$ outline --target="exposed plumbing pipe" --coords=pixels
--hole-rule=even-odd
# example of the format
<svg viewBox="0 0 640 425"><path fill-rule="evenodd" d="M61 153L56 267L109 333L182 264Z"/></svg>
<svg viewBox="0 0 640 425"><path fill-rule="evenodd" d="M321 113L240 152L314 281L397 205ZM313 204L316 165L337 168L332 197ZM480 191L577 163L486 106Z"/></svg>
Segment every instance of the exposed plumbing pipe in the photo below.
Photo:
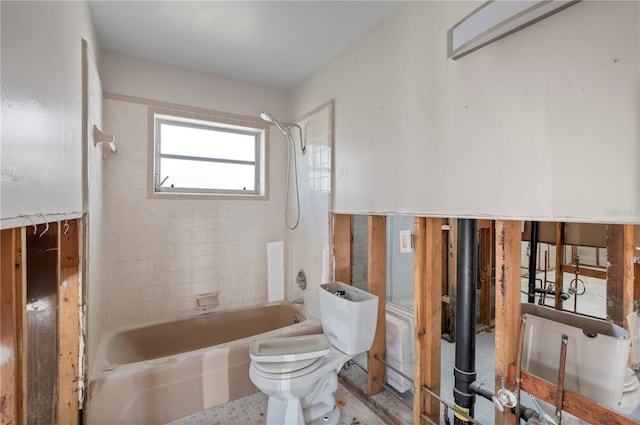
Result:
<svg viewBox="0 0 640 425"><path fill-rule="evenodd" d="M538 221L532 221L531 224L530 250L529 265L528 294L528 303L535 303L536 275L536 271L538 244Z"/></svg>
<svg viewBox="0 0 640 425"><path fill-rule="evenodd" d="M492 402L499 411L500 413L504 413L504 407L501 401L495 396L494 391L483 383L475 381L470 384L470 390L474 393L481 396L486 399Z"/></svg>
<svg viewBox="0 0 640 425"><path fill-rule="evenodd" d="M473 418L474 410L475 396L471 389L471 385L476 379L475 365L476 288L477 276L477 223L475 219L458 219L457 254L457 287L456 310L456 339L454 377L455 377L454 394L455 406ZM455 414L454 425L469 423L467 421Z"/></svg>

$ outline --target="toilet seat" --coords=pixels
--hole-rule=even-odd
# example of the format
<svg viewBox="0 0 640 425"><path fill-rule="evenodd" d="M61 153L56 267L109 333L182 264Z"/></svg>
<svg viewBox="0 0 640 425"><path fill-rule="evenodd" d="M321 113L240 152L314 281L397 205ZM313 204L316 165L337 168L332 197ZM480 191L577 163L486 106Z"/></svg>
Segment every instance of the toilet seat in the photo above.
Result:
<svg viewBox="0 0 640 425"><path fill-rule="evenodd" d="M295 378L311 373L321 365L324 357L330 353L330 344L328 338L322 334L288 337L279 337L253 341L250 347L250 358L257 374L266 378L280 380Z"/></svg>
<svg viewBox="0 0 640 425"><path fill-rule="evenodd" d="M287 380L310 374L319 368L324 363L324 357L320 357L312 360L310 364L302 368L295 370L284 372L279 372L277 367L275 368L271 368L267 365L273 365L273 363L259 363L255 361L251 363L254 368L256 374L265 378L276 380Z"/></svg>
<svg viewBox="0 0 640 425"><path fill-rule="evenodd" d="M311 361L307 365L311 364L314 360L329 354L331 346L327 337L323 334L317 334L313 335L305 335L289 337L278 337L252 341L250 348L250 358L256 362L263 363L278 363L282 364L294 362ZM299 369L305 367L300 364L295 368Z"/></svg>
<svg viewBox="0 0 640 425"><path fill-rule="evenodd" d="M298 361L286 362L264 362L255 361L256 367L260 370L269 373L288 373L303 369L311 365L316 362L318 358L312 358Z"/></svg>

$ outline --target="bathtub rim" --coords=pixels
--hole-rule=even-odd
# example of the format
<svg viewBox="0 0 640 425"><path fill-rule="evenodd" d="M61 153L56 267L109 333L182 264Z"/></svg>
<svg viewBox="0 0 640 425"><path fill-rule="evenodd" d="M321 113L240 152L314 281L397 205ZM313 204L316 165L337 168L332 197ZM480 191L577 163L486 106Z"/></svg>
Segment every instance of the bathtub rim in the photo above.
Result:
<svg viewBox="0 0 640 425"><path fill-rule="evenodd" d="M267 307L277 305L284 305L292 308L300 314L300 322L266 332L257 335L269 335L283 329L290 329L295 326L302 328L315 329L317 326L322 333L321 323L300 305L291 304L283 300L274 302L201 313L201 312L178 318L132 325L128 325L104 330L98 343L96 353L93 360L93 364L89 364L89 383L115 371L124 371L132 368L151 367L170 361L178 356L194 355L201 356L208 350L215 348L225 349L246 340L250 341L256 338L256 334L247 337L212 346L205 347L194 350L126 364L112 364L106 361L106 349L116 335L122 332L179 321L192 319L197 317L221 314Z"/></svg>

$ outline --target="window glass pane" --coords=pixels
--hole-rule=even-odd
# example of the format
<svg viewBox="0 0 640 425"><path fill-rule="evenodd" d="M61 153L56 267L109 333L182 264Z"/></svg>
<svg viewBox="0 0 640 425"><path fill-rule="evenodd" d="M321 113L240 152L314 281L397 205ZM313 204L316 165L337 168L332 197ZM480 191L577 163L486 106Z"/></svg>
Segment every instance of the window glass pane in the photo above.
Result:
<svg viewBox="0 0 640 425"><path fill-rule="evenodd" d="M196 157L202 157L249 161L256 161L256 135L239 133L230 131L217 130L213 128L208 128L176 125L160 122L161 140L160 153Z"/></svg>
<svg viewBox="0 0 640 425"><path fill-rule="evenodd" d="M170 188L173 184L173 188L208 189L251 191L255 191L255 166L250 165L184 160L176 159L162 158L160 165L162 172L163 179L168 176L167 180L163 183L162 188Z"/></svg>

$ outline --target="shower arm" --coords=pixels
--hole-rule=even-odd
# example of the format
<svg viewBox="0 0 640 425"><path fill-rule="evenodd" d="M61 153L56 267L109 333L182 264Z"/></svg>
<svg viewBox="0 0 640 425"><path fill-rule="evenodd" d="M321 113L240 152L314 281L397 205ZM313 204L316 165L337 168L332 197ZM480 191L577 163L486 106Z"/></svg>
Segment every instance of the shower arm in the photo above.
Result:
<svg viewBox="0 0 640 425"><path fill-rule="evenodd" d="M303 140L302 134L302 130L300 126L296 124L293 124L289 126L286 129L285 133L287 133L291 135L290 131L294 126L298 129L300 141L302 155L306 154L306 145Z"/></svg>
<svg viewBox="0 0 640 425"><path fill-rule="evenodd" d="M306 152L306 145L303 140L302 130L300 126L296 124L288 125L290 126L285 127L268 112L263 112L259 115L263 120L274 125L287 136L291 138L291 142L294 143L294 150L295 148L295 144L291 133L291 129L295 127L298 129L300 139L301 149L303 156Z"/></svg>

